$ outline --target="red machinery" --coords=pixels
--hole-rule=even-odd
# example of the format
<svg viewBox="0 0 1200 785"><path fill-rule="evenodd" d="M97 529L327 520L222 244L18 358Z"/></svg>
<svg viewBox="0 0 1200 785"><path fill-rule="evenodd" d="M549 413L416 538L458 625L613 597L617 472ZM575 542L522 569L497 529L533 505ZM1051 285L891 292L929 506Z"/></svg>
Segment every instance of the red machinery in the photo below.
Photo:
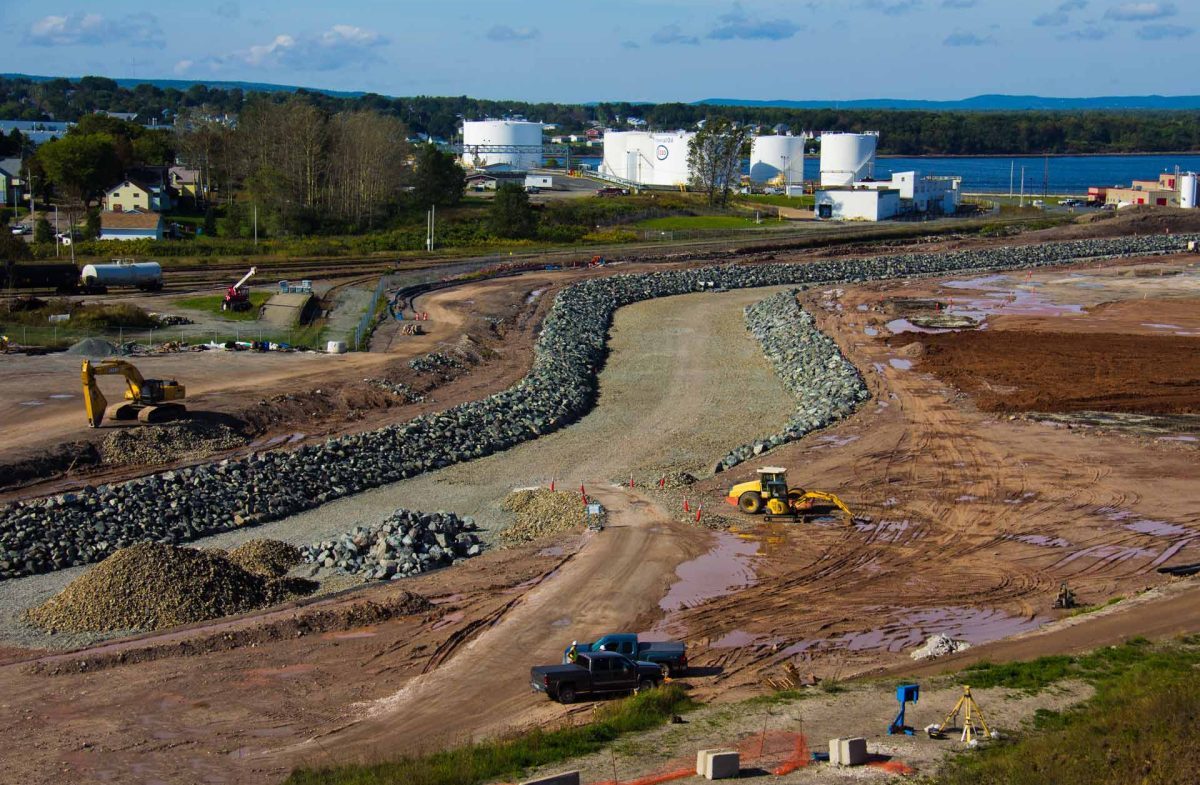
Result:
<svg viewBox="0 0 1200 785"><path fill-rule="evenodd" d="M251 304L248 287L244 284L256 273L256 267L252 267L247 274L235 284L227 289L221 306L223 311L245 311L251 309Z"/></svg>

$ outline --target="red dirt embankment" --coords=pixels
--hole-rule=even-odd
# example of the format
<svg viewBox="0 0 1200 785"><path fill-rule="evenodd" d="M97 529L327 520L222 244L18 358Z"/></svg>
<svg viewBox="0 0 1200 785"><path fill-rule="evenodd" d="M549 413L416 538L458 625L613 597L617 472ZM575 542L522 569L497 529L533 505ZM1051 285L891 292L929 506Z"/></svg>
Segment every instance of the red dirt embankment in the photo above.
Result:
<svg viewBox="0 0 1200 785"><path fill-rule="evenodd" d="M1190 337L1009 330L921 335L920 342L925 349L919 367L972 396L981 410L1010 412L1023 411L1063 412L1098 410L1152 414L1200 413L1200 340Z"/></svg>

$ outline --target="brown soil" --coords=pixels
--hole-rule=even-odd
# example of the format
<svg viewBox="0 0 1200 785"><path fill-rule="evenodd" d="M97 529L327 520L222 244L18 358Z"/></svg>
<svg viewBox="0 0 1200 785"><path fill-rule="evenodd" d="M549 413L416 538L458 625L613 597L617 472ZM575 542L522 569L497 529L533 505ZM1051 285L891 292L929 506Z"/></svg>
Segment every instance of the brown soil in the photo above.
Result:
<svg viewBox="0 0 1200 785"><path fill-rule="evenodd" d="M972 396L976 404L985 411L1013 412L1026 411L1062 412L1096 410L1160 414L1200 413L1200 340L1190 337L1000 330L979 332L969 331L920 336L924 355L917 366Z"/></svg>

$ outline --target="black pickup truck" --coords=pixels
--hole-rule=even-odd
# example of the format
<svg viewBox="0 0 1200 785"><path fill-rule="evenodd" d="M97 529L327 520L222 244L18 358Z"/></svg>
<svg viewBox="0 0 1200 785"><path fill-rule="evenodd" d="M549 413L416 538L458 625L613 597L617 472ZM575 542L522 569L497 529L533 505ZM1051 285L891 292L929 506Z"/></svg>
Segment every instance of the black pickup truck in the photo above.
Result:
<svg viewBox="0 0 1200 785"><path fill-rule="evenodd" d="M615 652L591 652L579 654L574 664L538 666L531 668L531 685L534 690L544 692L551 698L565 704L573 703L578 697L613 692L638 692L658 685L662 679L661 669L657 664L635 661Z"/></svg>

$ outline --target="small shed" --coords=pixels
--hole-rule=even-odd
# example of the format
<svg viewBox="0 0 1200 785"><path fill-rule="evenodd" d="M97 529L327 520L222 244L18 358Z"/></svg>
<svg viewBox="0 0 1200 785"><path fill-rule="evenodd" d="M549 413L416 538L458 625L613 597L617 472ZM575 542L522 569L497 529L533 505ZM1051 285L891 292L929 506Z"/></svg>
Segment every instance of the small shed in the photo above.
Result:
<svg viewBox="0 0 1200 785"><path fill-rule="evenodd" d="M554 176L545 174L527 174L524 183L526 189L532 188L543 189L554 189Z"/></svg>
<svg viewBox="0 0 1200 785"><path fill-rule="evenodd" d="M137 240L141 239L162 240L164 235L164 224L162 216L155 212L101 212L101 240Z"/></svg>

